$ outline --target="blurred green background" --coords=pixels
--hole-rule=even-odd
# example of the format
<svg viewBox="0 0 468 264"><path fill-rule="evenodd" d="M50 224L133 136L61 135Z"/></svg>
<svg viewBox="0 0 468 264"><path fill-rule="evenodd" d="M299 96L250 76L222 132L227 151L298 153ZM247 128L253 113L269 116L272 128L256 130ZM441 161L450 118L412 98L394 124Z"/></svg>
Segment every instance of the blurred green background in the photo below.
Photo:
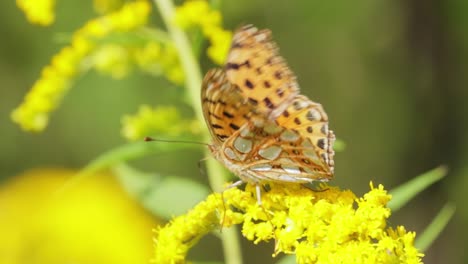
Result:
<svg viewBox="0 0 468 264"><path fill-rule="evenodd" d="M427 190L390 218L390 225L405 225L407 229L421 232L447 201L455 202L457 212L449 225L426 253L425 263L468 263L466 248L468 241L468 207L463 203L468 197L468 166L465 162L468 158L468 73L468 2L452 0L444 1L392 1L388 0L340 1L240 1L222 1L221 8L226 28L233 29L242 24L252 23L258 27L271 29L284 57L297 75L303 94L322 104L330 117L330 125L339 139L346 141L346 150L336 155L336 174L332 184L351 189L359 196L367 191L369 182L382 183L389 189L444 163L449 169L448 176ZM94 16L91 1L58 1L56 23L47 29L30 25L12 1L1 1L0 6L0 33L2 37L0 44L0 178L3 182L31 168L48 167L81 168L100 154L126 142L120 134L121 118L124 114L135 113L141 104L159 105L171 103L179 106L186 117L191 117L190 107L182 105L181 90L168 82L136 72L128 78L118 81L92 72L79 79L67 95L59 109L53 113L49 127L41 134L27 134L11 122L9 116L38 77L41 69L64 44L57 41L58 33L71 33ZM192 150L145 158L134 163L139 167L147 170L189 177L206 184L206 176L199 172L197 162L203 157L202 152ZM244 241L246 263L270 258L273 245L253 246ZM212 258L197 252L197 258L220 259L220 254ZM205 71L212 66L207 60L202 62ZM209 241L196 250L205 251L202 247L215 244ZM159 16L154 9L152 17Z"/></svg>

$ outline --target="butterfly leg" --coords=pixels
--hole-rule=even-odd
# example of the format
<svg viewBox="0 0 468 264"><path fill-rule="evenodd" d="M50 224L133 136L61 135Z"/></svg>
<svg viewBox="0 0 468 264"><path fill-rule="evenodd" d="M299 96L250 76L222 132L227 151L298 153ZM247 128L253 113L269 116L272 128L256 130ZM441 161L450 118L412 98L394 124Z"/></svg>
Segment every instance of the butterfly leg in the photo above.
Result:
<svg viewBox="0 0 468 264"><path fill-rule="evenodd" d="M223 228L226 216L226 204L225 204L223 195L226 190L237 187L244 183L242 180L239 180L230 185L225 189L221 192L221 198L223 205L224 211L223 215L223 219L220 225L221 229L220 232L222 232L222 228Z"/></svg>
<svg viewBox="0 0 468 264"><path fill-rule="evenodd" d="M228 186L225 190L226 190L237 187L243 184L244 182L242 180L238 180L240 181L237 181Z"/></svg>
<svg viewBox="0 0 468 264"><path fill-rule="evenodd" d="M262 205L261 198L261 188L260 184L256 184L256 190L257 202L260 207Z"/></svg>

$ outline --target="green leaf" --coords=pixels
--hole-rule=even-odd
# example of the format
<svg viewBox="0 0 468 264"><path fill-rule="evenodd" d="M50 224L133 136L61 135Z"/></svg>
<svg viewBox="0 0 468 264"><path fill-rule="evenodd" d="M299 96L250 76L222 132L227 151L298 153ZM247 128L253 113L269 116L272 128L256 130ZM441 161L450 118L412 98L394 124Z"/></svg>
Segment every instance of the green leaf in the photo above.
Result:
<svg viewBox="0 0 468 264"><path fill-rule="evenodd" d="M295 264L296 262L296 260L295 255L287 255L283 257L277 262L275 263L277 264Z"/></svg>
<svg viewBox="0 0 468 264"><path fill-rule="evenodd" d="M197 149L201 146L194 144L187 144L171 142L163 142L159 141L151 142L146 142L142 141L138 142L129 143L125 145L115 148L102 154L88 164L79 174L90 174L95 172L112 166L119 163L139 158L150 155L165 153L172 151L177 151L183 149Z"/></svg>
<svg viewBox="0 0 468 264"><path fill-rule="evenodd" d="M157 216L169 219L175 215L179 215L184 213L206 197L210 192L208 188L192 180L185 178L173 176L162 176L155 173L148 173L139 171L125 164L116 165L113 170L123 185L125 189L139 200L143 206Z"/></svg>
<svg viewBox="0 0 468 264"><path fill-rule="evenodd" d="M423 232L421 235L419 235L415 242L415 246L423 252L427 250L439 235L441 232L447 225L450 220L454 214L456 209L454 205L448 202L439 212L437 216L433 220L430 224Z"/></svg>
<svg viewBox="0 0 468 264"><path fill-rule="evenodd" d="M392 198L388 204L388 207L393 211L397 211L406 204L410 200L429 186L443 178L447 173L447 168L444 166L440 166L415 178L395 188L389 192L392 196Z"/></svg>

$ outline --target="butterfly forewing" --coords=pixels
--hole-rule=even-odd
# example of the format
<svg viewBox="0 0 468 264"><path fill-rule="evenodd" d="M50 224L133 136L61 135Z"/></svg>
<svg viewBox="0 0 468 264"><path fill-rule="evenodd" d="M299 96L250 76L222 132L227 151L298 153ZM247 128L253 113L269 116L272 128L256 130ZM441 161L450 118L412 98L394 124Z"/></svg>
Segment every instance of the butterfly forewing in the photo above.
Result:
<svg viewBox="0 0 468 264"><path fill-rule="evenodd" d="M222 69L212 69L206 74L202 84L202 89L201 93L202 101L202 106L204 117L212 137L217 145L221 146L221 144L237 130L248 121L248 115L251 110L251 106L248 104L244 104L241 95L236 86L227 81L225 73Z"/></svg>
<svg viewBox="0 0 468 264"><path fill-rule="evenodd" d="M255 111L273 119L284 109L299 91L295 76L289 68L283 58L279 55L277 45L271 40L271 32L268 30L260 30L250 25L240 28L235 32L225 67L228 80L239 87L241 93L244 101L255 106Z"/></svg>

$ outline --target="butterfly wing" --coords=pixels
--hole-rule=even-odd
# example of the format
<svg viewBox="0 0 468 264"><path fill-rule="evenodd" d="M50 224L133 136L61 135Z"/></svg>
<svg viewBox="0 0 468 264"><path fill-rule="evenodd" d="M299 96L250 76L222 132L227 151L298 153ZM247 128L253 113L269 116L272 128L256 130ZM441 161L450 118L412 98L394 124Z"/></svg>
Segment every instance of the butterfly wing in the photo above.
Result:
<svg viewBox="0 0 468 264"><path fill-rule="evenodd" d="M228 81L224 70L220 69L212 69L206 74L202 84L201 96L202 102L202 107L206 123L214 141L215 145L220 146L229 137L233 134L249 120L248 114L251 112L251 105L243 103L243 99L237 87Z"/></svg>
<svg viewBox="0 0 468 264"><path fill-rule="evenodd" d="M311 164L318 165L323 173L327 175L333 175L334 171L334 156L333 145L335 140L335 136L332 130L329 130L328 123L329 125L328 117L323 108L320 104L312 101L305 96L301 95L297 95L290 106L276 119L276 123L281 127L287 128L301 137L304 148L303 155L311 158ZM319 162L314 158L317 158L321 161ZM311 152L315 152L314 156ZM297 156L297 158L301 158L301 156Z"/></svg>
<svg viewBox="0 0 468 264"><path fill-rule="evenodd" d="M333 151L334 133L328 129L328 118L321 105L299 94L299 89L294 75L287 66L283 58L279 56L276 44L272 42L270 30L258 30L251 26L245 26L236 31L224 70L219 69L209 70L203 81L201 98L204 116L214 142L211 148L216 158L243 180L254 183L273 181L288 182L309 182L318 180L325 181L333 177L334 169Z"/></svg>
<svg viewBox="0 0 468 264"><path fill-rule="evenodd" d="M299 88L295 76L289 68L284 60L278 53L277 45L272 40L270 30L260 30L250 25L242 27L235 32L225 67L226 74L229 82L238 86L243 98L243 101L253 105L256 112L263 114L272 120L278 116L295 96L299 93Z"/></svg>
<svg viewBox="0 0 468 264"><path fill-rule="evenodd" d="M325 181L333 177L334 167L333 155L334 157L333 144L335 138L334 133L328 129L328 119L320 104L312 102L304 96L299 95L295 97L292 104L274 121L266 121L257 116L252 116L248 123L239 130L233 137L229 137L223 146L225 159L229 160L229 164L236 164L241 168L237 169L239 176L249 182L279 181L284 182L302 182Z"/></svg>

